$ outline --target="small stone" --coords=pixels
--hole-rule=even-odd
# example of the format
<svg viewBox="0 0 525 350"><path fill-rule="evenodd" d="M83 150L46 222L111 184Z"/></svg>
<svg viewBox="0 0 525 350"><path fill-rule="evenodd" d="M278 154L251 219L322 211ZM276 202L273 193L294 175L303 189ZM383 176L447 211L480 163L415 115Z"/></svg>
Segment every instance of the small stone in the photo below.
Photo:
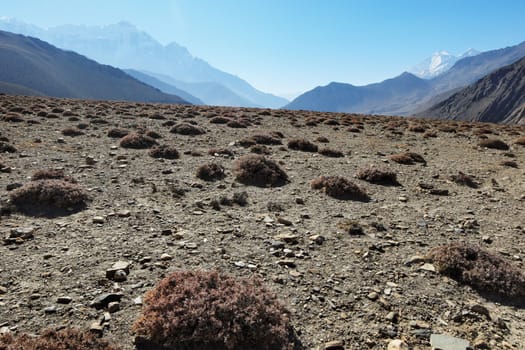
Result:
<svg viewBox="0 0 525 350"><path fill-rule="evenodd" d="M277 222L286 226L291 226L294 224L291 221L282 217L278 217L277 220Z"/></svg>
<svg viewBox="0 0 525 350"><path fill-rule="evenodd" d="M44 313L48 314L52 314L57 312L57 310L56 306L49 306L45 308L44 309Z"/></svg>
<svg viewBox="0 0 525 350"><path fill-rule="evenodd" d="M322 347L323 350L344 350L344 346L342 341L340 340L336 340L334 341L326 342Z"/></svg>
<svg viewBox="0 0 525 350"><path fill-rule="evenodd" d="M469 342L465 340L458 338L442 334L431 334L430 339L430 343L433 349L450 350L467 350L470 346Z"/></svg>
<svg viewBox="0 0 525 350"><path fill-rule="evenodd" d="M484 306L479 304L475 304L470 306L470 310L475 313L485 316L488 320L492 320L491 319L490 311Z"/></svg>
<svg viewBox="0 0 525 350"><path fill-rule="evenodd" d="M139 296L133 299L133 303L136 305L142 305L143 303L142 296Z"/></svg>
<svg viewBox="0 0 525 350"><path fill-rule="evenodd" d="M405 196L400 196L399 195L398 200L402 202L407 202L408 200L409 199Z"/></svg>
<svg viewBox="0 0 525 350"><path fill-rule="evenodd" d="M409 350L409 347L403 340L397 339L394 340L390 341L388 345L387 350Z"/></svg>
<svg viewBox="0 0 525 350"><path fill-rule="evenodd" d="M0 294L6 294L8 290L6 287L0 286Z"/></svg>
<svg viewBox="0 0 525 350"><path fill-rule="evenodd" d="M60 304L68 304L72 302L72 298L68 296L59 296L57 299L57 303Z"/></svg>
<svg viewBox="0 0 525 350"><path fill-rule="evenodd" d="M486 235L485 235L483 236L482 237L482 241L487 244L491 244L493 241L493 240L490 236Z"/></svg>
<svg viewBox="0 0 525 350"><path fill-rule="evenodd" d="M378 299L379 297L378 293L374 291L372 292L370 292L367 296L368 299L374 301Z"/></svg>
<svg viewBox="0 0 525 350"><path fill-rule="evenodd" d="M283 241L289 244L297 244L299 240L299 236L291 233L284 233L274 236L274 239L279 241Z"/></svg>
<svg viewBox="0 0 525 350"><path fill-rule="evenodd" d="M292 267L296 267L295 261L291 259L283 259L285 260L281 260L277 261L277 264L281 266Z"/></svg>
<svg viewBox="0 0 525 350"><path fill-rule="evenodd" d="M103 333L103 326L97 321L98 322L93 322L90 326L90 332L91 332L100 337Z"/></svg>
<svg viewBox="0 0 525 350"><path fill-rule="evenodd" d="M160 256L160 260L163 261L168 261L173 259L173 258L170 254L164 253Z"/></svg>
<svg viewBox="0 0 525 350"><path fill-rule="evenodd" d="M100 216L96 216L92 218L92 222L95 224L103 224L105 221L104 217Z"/></svg>
<svg viewBox="0 0 525 350"><path fill-rule="evenodd" d="M234 262L234 265L237 267L242 268L246 267L246 263L242 261L238 261Z"/></svg>
<svg viewBox="0 0 525 350"><path fill-rule="evenodd" d="M430 263L425 263L418 269L425 271L432 272L436 272L436 269L434 265Z"/></svg>
<svg viewBox="0 0 525 350"><path fill-rule="evenodd" d="M417 264L422 263L427 261L427 258L421 255L414 255L406 260L404 264L408 266L415 264Z"/></svg>
<svg viewBox="0 0 525 350"><path fill-rule="evenodd" d="M106 278L114 280L116 275L117 271L123 271L126 276L129 274L130 262L124 261L116 261L110 269L106 270ZM123 276L118 276L121 277Z"/></svg>
<svg viewBox="0 0 525 350"><path fill-rule="evenodd" d="M295 199L295 203L300 205L304 205L304 203L305 203L303 198L298 198L300 197L296 198Z"/></svg>
<svg viewBox="0 0 525 350"><path fill-rule="evenodd" d="M309 237L309 241L310 240L314 242L319 245L321 245L326 240L325 237L317 234Z"/></svg>
<svg viewBox="0 0 525 350"><path fill-rule="evenodd" d="M396 323L398 321L399 315L397 312L389 312L385 318L387 320L391 322Z"/></svg>
<svg viewBox="0 0 525 350"><path fill-rule="evenodd" d="M120 309L120 303L115 301L116 302L112 302L108 303L108 311L109 313L113 313L119 311Z"/></svg>
<svg viewBox="0 0 525 350"><path fill-rule="evenodd" d="M124 294L120 293L103 293L91 301L90 306L99 309L105 308L110 302L119 301L120 301Z"/></svg>
<svg viewBox="0 0 525 350"><path fill-rule="evenodd" d="M128 210L123 210L119 211L115 214L119 217L129 217L131 214L132 213Z"/></svg>
<svg viewBox="0 0 525 350"><path fill-rule="evenodd" d="M123 282L127 280L127 275L125 271L123 270L116 270L114 274L112 280L116 282Z"/></svg>

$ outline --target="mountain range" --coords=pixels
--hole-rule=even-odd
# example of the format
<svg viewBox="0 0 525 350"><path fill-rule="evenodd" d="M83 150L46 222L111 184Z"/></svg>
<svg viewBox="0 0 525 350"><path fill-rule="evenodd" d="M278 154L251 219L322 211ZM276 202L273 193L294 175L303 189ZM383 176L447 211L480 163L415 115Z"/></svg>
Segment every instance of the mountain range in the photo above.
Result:
<svg viewBox="0 0 525 350"><path fill-rule="evenodd" d="M447 71L459 60L466 57L474 56L480 53L480 52L474 49L470 49L458 57L446 51L435 52L432 56L427 58L419 64L415 66L407 71L423 79L428 79L433 78Z"/></svg>
<svg viewBox="0 0 525 350"><path fill-rule="evenodd" d="M104 26L64 25L45 29L13 19L5 18L0 18L0 29L21 34L33 36L66 50L72 50L102 63L125 69L132 69L154 77L170 85L175 81L179 83L173 87L184 90L180 83L191 84L192 88L191 94L206 104L219 105L224 103L231 106L263 107L278 108L290 102L283 98L257 90L244 80L234 75L222 71L212 66L202 59L195 57L185 48L174 42L167 45L163 45L144 32L139 30L132 24L125 22ZM170 82L159 78L161 76L169 77Z"/></svg>
<svg viewBox="0 0 525 350"><path fill-rule="evenodd" d="M113 67L100 64L74 52L61 50L45 42L38 39L8 32L0 31L0 91L4 93L30 95L41 95L57 97L109 100L121 100L172 103L189 103L178 96L164 93L133 78L124 72Z"/></svg>

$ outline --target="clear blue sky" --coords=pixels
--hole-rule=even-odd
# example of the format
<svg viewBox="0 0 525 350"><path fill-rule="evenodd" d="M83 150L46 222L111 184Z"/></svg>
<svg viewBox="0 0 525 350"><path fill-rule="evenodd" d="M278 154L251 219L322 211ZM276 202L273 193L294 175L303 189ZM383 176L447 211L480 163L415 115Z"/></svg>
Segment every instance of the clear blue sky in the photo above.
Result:
<svg viewBox="0 0 525 350"><path fill-rule="evenodd" d="M258 88L273 93L287 93L302 92L333 81L345 82L360 85L383 80L395 76L438 50L446 50L457 55L471 47L483 51L512 45L525 41L525 0L519 0L323 0L89 0L15 0L2 2L0 16L14 17L30 23L45 27L63 24L110 24L125 20L131 22L163 43L174 41L188 48L193 55L202 58L218 68L242 77Z"/></svg>

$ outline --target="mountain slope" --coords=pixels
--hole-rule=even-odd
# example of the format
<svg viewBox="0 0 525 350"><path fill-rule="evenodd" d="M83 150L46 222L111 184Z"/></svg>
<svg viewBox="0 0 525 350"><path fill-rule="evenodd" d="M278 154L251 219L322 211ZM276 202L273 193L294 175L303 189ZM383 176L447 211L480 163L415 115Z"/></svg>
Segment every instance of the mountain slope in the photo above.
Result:
<svg viewBox="0 0 525 350"><path fill-rule="evenodd" d="M452 55L446 51L442 51L436 52L430 57L429 57L417 65L411 68L409 72L421 78L426 79L430 79L442 74L448 70L459 60L466 57L474 56L480 53L480 52L474 49L470 49L466 51L466 52L459 56Z"/></svg>
<svg viewBox="0 0 525 350"><path fill-rule="evenodd" d="M499 69L493 72L471 85L425 111L420 113L421 116L448 119L466 120L470 121L516 123L525 124L525 58L522 59L512 64Z"/></svg>
<svg viewBox="0 0 525 350"><path fill-rule="evenodd" d="M0 31L0 79L4 88L11 88L15 86L27 93L34 91L39 94L58 97L140 101L149 102L188 103L178 96L165 94L160 91L133 78L118 69L98 63L76 53L61 50L49 44L38 39L16 34Z"/></svg>
<svg viewBox="0 0 525 350"><path fill-rule="evenodd" d="M191 83L204 83L211 82L216 83L209 86L202 85L207 89L226 87L236 95L237 99L232 101L234 106L260 106L278 108L290 102L283 98L259 91L242 79L213 67L203 60L192 56L187 49L175 43L162 45L146 33L139 30L134 26L125 22L101 27L93 26L65 25L47 29L42 29L13 19L2 19L0 23L0 29L4 29L38 37L49 42L58 47L75 51L103 63L122 68L129 68L145 72L154 72L160 74L167 75L176 80ZM203 99L204 103L211 103ZM223 94L224 90L217 93Z"/></svg>

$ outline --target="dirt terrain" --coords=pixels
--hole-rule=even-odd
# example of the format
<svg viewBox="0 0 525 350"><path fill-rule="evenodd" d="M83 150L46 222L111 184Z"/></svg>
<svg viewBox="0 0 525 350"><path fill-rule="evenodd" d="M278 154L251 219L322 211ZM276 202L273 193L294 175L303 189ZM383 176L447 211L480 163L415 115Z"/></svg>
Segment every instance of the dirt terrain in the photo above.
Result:
<svg viewBox="0 0 525 350"><path fill-rule="evenodd" d="M287 111L18 97L0 96L0 145L13 145L17 152L0 153L0 199L4 208L0 221L0 321L1 332L36 333L47 327L77 326L86 329L99 322L103 336L122 345L125 350L134 349L131 326L141 310L141 296L172 270L217 269L235 276L256 276L288 306L294 327L306 348L315 348L332 341L341 341L345 349L385 349L392 339L403 339L411 349L430 349L430 334L446 334L462 338L481 349L523 349L525 345L525 311L517 301L486 299L473 289L435 272L432 265L421 258L433 247L452 242L466 242L482 246L523 270L525 255L525 147L513 142L525 134L525 127L374 116ZM17 186L29 183L35 170L62 169L89 193L89 202L85 210L50 217L25 214L8 209L10 194ZM283 167L290 181L279 187L248 186L236 181L232 171L235 160L251 151L242 140L255 134L272 135L283 144L258 146ZM157 137L156 143L174 146L180 154L180 159L152 158L148 149L125 148L107 133L116 127ZM339 200L311 188L310 181L320 176L344 176L368 193L370 201ZM354 175L372 165L395 172L399 186L385 186L360 180ZM343 152L343 158L287 148L289 140L303 137L320 147ZM204 181L195 176L198 167L210 161L224 166L226 176L222 180ZM93 307L93 300L105 293L121 293L121 302L110 311ZM116 261L130 262L128 275L118 282L106 277L106 272ZM389 157L402 152L416 152L426 161L400 165ZM179 122L202 127L204 134L185 135L169 132ZM503 140L511 149L504 150L481 147L477 144L485 138ZM451 179L460 172L472 176L477 188L461 185ZM221 202L221 198L241 195L247 193L247 205ZM208 153L212 148L230 150L230 154Z"/></svg>

